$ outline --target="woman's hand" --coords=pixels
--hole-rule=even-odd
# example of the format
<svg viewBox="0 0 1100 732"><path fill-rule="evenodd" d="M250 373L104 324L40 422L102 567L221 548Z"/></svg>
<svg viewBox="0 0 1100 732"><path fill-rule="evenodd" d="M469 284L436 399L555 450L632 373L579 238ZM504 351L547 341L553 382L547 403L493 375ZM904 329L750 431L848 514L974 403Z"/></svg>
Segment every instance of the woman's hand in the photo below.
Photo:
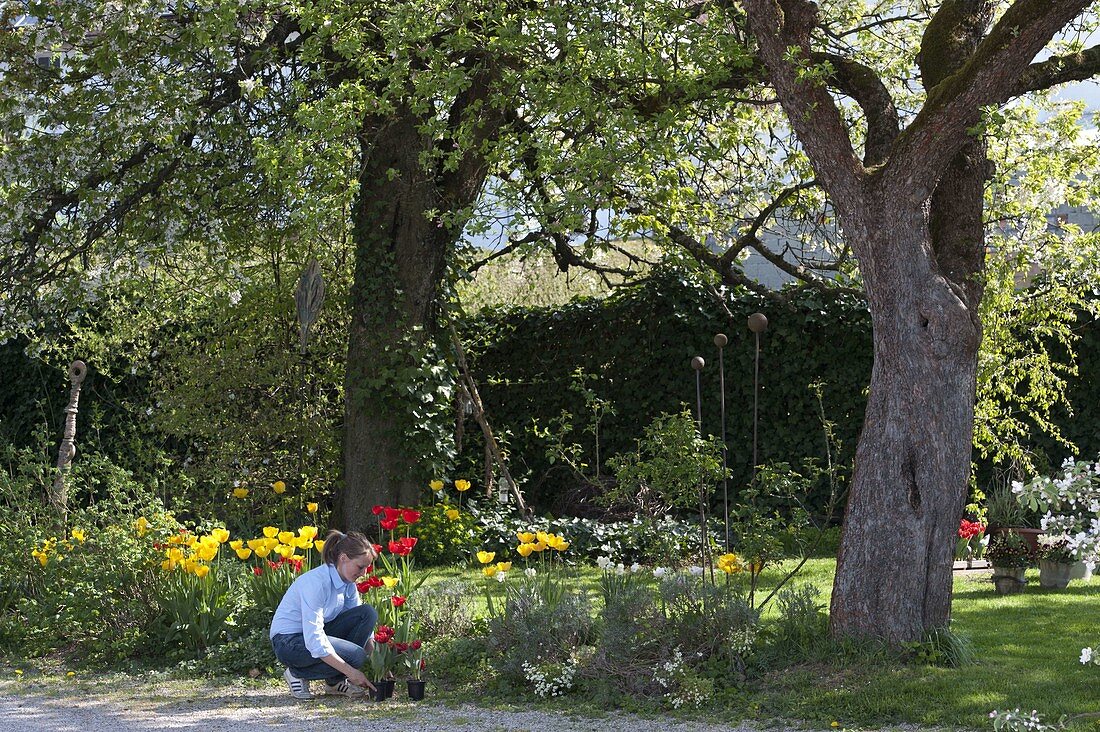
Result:
<svg viewBox="0 0 1100 732"><path fill-rule="evenodd" d="M354 685L374 691L377 690L360 670L352 668L346 675L349 682Z"/></svg>

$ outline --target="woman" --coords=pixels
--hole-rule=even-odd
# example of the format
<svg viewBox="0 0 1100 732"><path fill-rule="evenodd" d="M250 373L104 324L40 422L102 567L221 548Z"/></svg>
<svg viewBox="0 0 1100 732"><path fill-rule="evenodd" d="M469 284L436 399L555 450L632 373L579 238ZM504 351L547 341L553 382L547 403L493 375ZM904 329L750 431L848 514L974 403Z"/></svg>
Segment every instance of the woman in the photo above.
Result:
<svg viewBox="0 0 1100 732"><path fill-rule="evenodd" d="M364 695L364 688L374 689L360 669L368 657L378 613L371 606L361 604L355 581L367 572L378 555L365 536L357 532L343 533L333 529L324 540L322 565L304 573L293 582L280 602L271 623L270 636L276 657L287 667L284 676L292 695L298 699L312 699L309 680L324 679L326 693L356 697Z"/></svg>

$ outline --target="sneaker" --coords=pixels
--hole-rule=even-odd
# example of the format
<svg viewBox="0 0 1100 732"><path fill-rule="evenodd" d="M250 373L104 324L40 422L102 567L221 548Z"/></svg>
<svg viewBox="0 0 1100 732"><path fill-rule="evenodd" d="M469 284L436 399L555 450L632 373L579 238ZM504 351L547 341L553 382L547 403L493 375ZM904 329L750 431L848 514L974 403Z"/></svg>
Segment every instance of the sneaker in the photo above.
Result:
<svg viewBox="0 0 1100 732"><path fill-rule="evenodd" d="M314 698L310 690L310 685L308 680L300 679L293 675L288 667L284 672L283 676L289 687L290 692L293 697L300 700L309 700Z"/></svg>
<svg viewBox="0 0 1100 732"><path fill-rule="evenodd" d="M335 684L326 682L325 687L325 693L330 694L341 695L351 697L361 697L366 693L363 688L350 684L348 680L345 678Z"/></svg>

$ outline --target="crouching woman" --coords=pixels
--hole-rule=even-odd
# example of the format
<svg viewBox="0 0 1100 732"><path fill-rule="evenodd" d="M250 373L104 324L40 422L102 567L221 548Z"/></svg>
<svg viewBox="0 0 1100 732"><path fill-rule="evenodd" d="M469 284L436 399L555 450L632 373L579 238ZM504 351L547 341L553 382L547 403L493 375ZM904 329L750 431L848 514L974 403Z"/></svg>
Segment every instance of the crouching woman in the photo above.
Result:
<svg viewBox="0 0 1100 732"><path fill-rule="evenodd" d="M334 530L325 537L323 549L323 564L299 576L288 589L275 612L270 629L271 642L277 659L287 667L284 676L293 697L300 699L311 699L310 680L325 680L325 693L355 697L364 695L364 688L374 688L360 669L368 658L377 616L375 609L361 603L355 581L366 573L377 557L375 550L365 536L356 532L344 533Z"/></svg>

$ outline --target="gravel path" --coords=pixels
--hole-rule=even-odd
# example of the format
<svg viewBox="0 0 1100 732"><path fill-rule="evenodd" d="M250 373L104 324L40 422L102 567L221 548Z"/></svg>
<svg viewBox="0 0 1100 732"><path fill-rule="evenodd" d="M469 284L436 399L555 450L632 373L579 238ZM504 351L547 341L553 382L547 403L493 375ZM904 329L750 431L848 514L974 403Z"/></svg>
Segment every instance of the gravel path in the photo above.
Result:
<svg viewBox="0 0 1100 732"><path fill-rule="evenodd" d="M416 703L395 699L378 704L365 700L322 698L306 702L295 701L283 689L247 686L203 688L200 683L181 689L175 684L111 689L109 682L89 684L63 682L0 683L0 730L17 729L21 732L136 732L148 730L176 730L184 732L256 732L260 730L321 730L335 732L400 728L404 732L554 732L574 730L588 732L714 732L757 732L761 728L689 722L662 717L648 718L614 712L599 718L580 717L559 712L491 709L468 705L446 706L428 701Z"/></svg>

